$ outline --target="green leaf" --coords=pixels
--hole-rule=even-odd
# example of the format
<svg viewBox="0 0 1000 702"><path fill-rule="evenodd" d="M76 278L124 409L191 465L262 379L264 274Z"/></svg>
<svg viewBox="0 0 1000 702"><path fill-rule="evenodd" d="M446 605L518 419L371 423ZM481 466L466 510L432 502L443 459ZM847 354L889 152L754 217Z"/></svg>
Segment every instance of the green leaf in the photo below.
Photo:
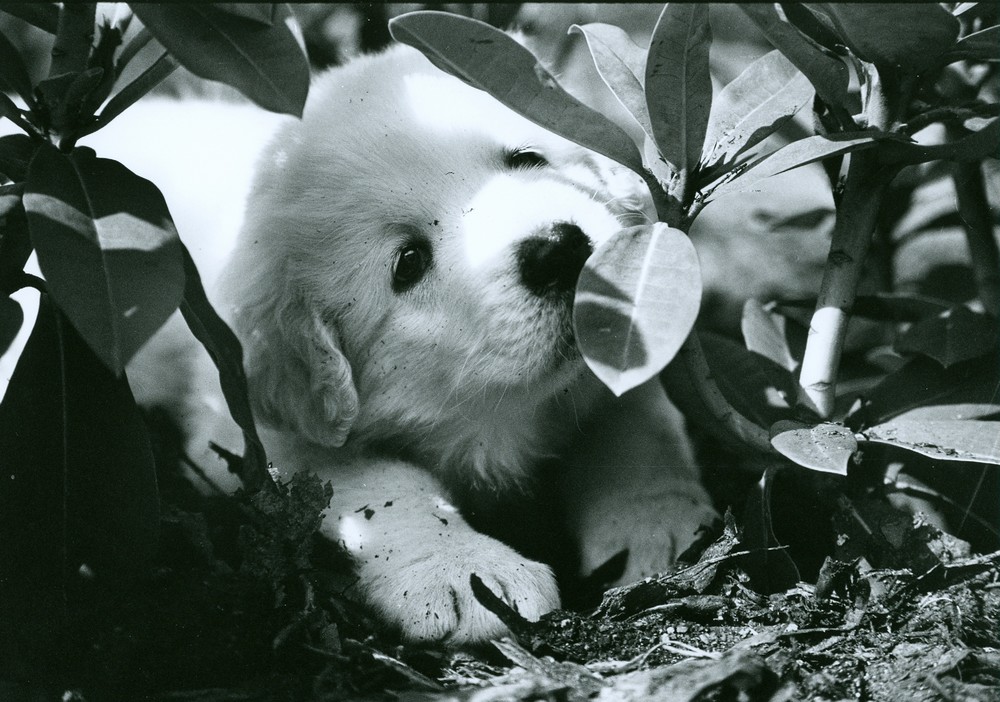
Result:
<svg viewBox="0 0 1000 702"><path fill-rule="evenodd" d="M226 14L266 26L272 26L275 20L277 6L273 3L214 3L213 6L218 10Z"/></svg>
<svg viewBox="0 0 1000 702"><path fill-rule="evenodd" d="M764 309L760 302L754 299L748 299L744 304L741 322L741 330L748 350L759 354L772 361L790 372L794 372L798 365L792 354L787 342L785 332L785 318L771 314Z"/></svg>
<svg viewBox="0 0 1000 702"><path fill-rule="evenodd" d="M948 143L928 145L897 140L886 140L880 155L884 161L902 164L916 164L941 159L955 161L979 161L996 155L1000 150L1000 116L986 120L967 120L967 126L972 126L971 133Z"/></svg>
<svg viewBox="0 0 1000 702"><path fill-rule="evenodd" d="M4 354L8 349L23 325L24 317L21 306L18 302L7 296L2 296L0 299L0 355Z"/></svg>
<svg viewBox="0 0 1000 702"><path fill-rule="evenodd" d="M246 375L243 365L243 352L239 340L214 309L208 299L195 264L186 248L182 246L185 281L184 293L180 308L183 316L193 334L208 352L219 371L221 387L232 417L243 432L246 447L243 462L241 479L246 487L252 492L263 486L273 485L268 473L265 451L257 433L248 396Z"/></svg>
<svg viewBox="0 0 1000 702"><path fill-rule="evenodd" d="M622 229L597 249L585 265L578 282L574 310L574 327L579 347L589 367L618 396L653 377L672 359L690 331L698 312L701 296L701 278L697 256L689 238L681 231L660 223Z"/></svg>
<svg viewBox="0 0 1000 702"><path fill-rule="evenodd" d="M696 168L702 153L712 100L712 88L709 67L709 53L711 34L707 4L687 4L667 3L653 31L645 71L645 91L653 138L661 154L678 174L689 174Z"/></svg>
<svg viewBox="0 0 1000 702"><path fill-rule="evenodd" d="M1000 26L992 26L970 34L962 38L948 51L941 58L939 62L945 64L960 60L981 61L1000 61Z"/></svg>
<svg viewBox="0 0 1000 702"><path fill-rule="evenodd" d="M817 135L793 142L752 162L743 170L736 173L734 177L707 191L706 201L713 200L728 194L752 190L757 183L764 179L792 169L831 157L870 148L878 143L876 135L851 133L828 136Z"/></svg>
<svg viewBox="0 0 1000 702"><path fill-rule="evenodd" d="M165 51L134 80L127 85L110 99L95 121L87 127L81 130L80 135L84 136L104 127L125 110L140 99L172 73L178 66L177 61Z"/></svg>
<svg viewBox="0 0 1000 702"><path fill-rule="evenodd" d="M899 418L864 430L862 434L867 441L902 448L938 460L970 462L1000 465L1000 421L962 420L958 421L938 420L908 420Z"/></svg>
<svg viewBox="0 0 1000 702"><path fill-rule="evenodd" d="M648 136L652 136L652 132L643 84L645 74L646 52L632 41L628 34L617 26L600 23L581 25L572 25L570 32L576 31L584 35L599 75L621 104Z"/></svg>
<svg viewBox="0 0 1000 702"><path fill-rule="evenodd" d="M134 13L157 39L184 66L197 76L232 85L257 104L271 111L301 116L309 86L309 67L305 55L289 25L294 20L286 5L276 6L273 24L267 25L230 14L209 4L185 4L131 3Z"/></svg>
<svg viewBox="0 0 1000 702"><path fill-rule="evenodd" d="M964 306L956 306L943 311L933 317L916 322L897 337L893 348L900 353L921 354L933 359L946 368L956 364L982 356L996 350L1000 336L1000 329L995 318L985 314L973 312Z"/></svg>
<svg viewBox="0 0 1000 702"><path fill-rule="evenodd" d="M622 129L601 114L584 105L566 92L531 52L508 35L483 22L443 12L423 11L404 14L389 21L390 32L397 41L416 47L436 66L472 86L486 92L517 113L552 132L621 163L641 175L645 173L637 147Z"/></svg>
<svg viewBox="0 0 1000 702"><path fill-rule="evenodd" d="M1000 418L1000 367L993 356L985 356L944 369L938 362L919 356L885 378L870 392L861 408L848 418L852 426L859 427L871 426L884 423L895 418L926 418L934 420L950 419Z"/></svg>
<svg viewBox="0 0 1000 702"><path fill-rule="evenodd" d="M808 79L791 64L779 51L775 50L754 61L735 79L725 86L713 103L706 135L702 163L707 166L734 161L737 155L756 145L778 130L802 108L812 100L814 90Z"/></svg>
<svg viewBox="0 0 1000 702"><path fill-rule="evenodd" d="M29 168L24 200L31 238L53 299L102 361L116 374L120 374L128 361L178 306L184 286L181 246L163 198L155 186L115 161L95 158L88 149L78 149L68 156L48 145L38 148Z"/></svg>
<svg viewBox="0 0 1000 702"><path fill-rule="evenodd" d="M86 563L96 577L107 584L124 574L139 574L150 565L156 549L159 515L155 470L146 430L126 380L111 373L55 307L47 294L41 296L37 320L0 406L0 530L0 588L9 584L8 575L28 584L61 588L78 576L79 565Z"/></svg>
<svg viewBox="0 0 1000 702"><path fill-rule="evenodd" d="M808 469L842 475L847 475L849 462L859 447L853 431L843 426L830 423L811 425L792 420L780 420L771 427L771 443L777 451L797 464Z"/></svg>
<svg viewBox="0 0 1000 702"><path fill-rule="evenodd" d="M0 187L0 295L5 295L21 287L18 280L32 251L23 204L24 184L9 184Z"/></svg>
<svg viewBox="0 0 1000 702"><path fill-rule="evenodd" d="M846 108L848 104L849 71L843 61L826 53L812 40L802 34L794 27L781 19L773 4L745 3L738 7L755 23L769 41L791 61L811 82L820 98L833 108Z"/></svg>
<svg viewBox="0 0 1000 702"><path fill-rule="evenodd" d="M0 87L4 87L17 93L29 108L33 109L35 104L31 80L20 53L4 34L0 31Z"/></svg>
<svg viewBox="0 0 1000 702"><path fill-rule="evenodd" d="M16 17L50 34L56 34L58 28L59 10L59 5L55 3L31 2L33 3L0 3L0 10Z"/></svg>
<svg viewBox="0 0 1000 702"><path fill-rule="evenodd" d="M956 43L961 23L938 3L810 3L808 7L825 19L856 56L878 66L893 67L918 73L934 64L939 56Z"/></svg>

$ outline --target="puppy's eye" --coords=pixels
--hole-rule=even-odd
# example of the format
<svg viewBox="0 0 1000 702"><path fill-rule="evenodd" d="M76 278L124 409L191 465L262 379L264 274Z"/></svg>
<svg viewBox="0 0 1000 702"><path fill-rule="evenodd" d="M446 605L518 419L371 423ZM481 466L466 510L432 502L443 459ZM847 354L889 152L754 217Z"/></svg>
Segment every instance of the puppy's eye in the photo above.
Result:
<svg viewBox="0 0 1000 702"><path fill-rule="evenodd" d="M506 159L506 165L512 169L524 169L544 167L548 165L548 161L542 154L537 151L525 148L521 148L508 152Z"/></svg>
<svg viewBox="0 0 1000 702"><path fill-rule="evenodd" d="M431 263L431 254L428 246L422 243L409 243L400 249L394 266L392 286L394 292L401 293L413 287L425 274Z"/></svg>

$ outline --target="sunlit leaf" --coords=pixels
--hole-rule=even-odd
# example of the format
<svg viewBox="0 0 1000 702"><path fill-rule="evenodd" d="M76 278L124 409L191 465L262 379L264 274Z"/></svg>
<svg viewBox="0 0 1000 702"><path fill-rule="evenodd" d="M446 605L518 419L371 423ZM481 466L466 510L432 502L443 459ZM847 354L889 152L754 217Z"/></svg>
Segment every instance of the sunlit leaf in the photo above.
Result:
<svg viewBox="0 0 1000 702"><path fill-rule="evenodd" d="M127 362L178 306L184 286L181 246L163 198L155 186L113 160L95 158L88 149L77 149L69 156L48 145L39 148L30 166L23 200L33 245L53 299L102 361L116 374L120 374Z"/></svg>
<svg viewBox="0 0 1000 702"><path fill-rule="evenodd" d="M588 261L579 279L574 308L574 325L579 347L591 369L618 396L653 377L672 359L690 331L698 312L701 296L701 279L697 256L689 238L685 234L662 223L626 228L602 244Z"/></svg>
<svg viewBox="0 0 1000 702"><path fill-rule="evenodd" d="M814 90L808 79L791 64L779 51L775 50L754 61L735 79L725 86L713 103L705 140L705 147L702 157L703 164L710 166L718 162L730 162L739 154L761 142L776 131L812 100Z"/></svg>
<svg viewBox="0 0 1000 702"><path fill-rule="evenodd" d="M624 130L599 113L586 106L567 93L531 52L505 33L483 22L444 12L422 11L402 15L390 21L390 30L395 40L418 48L438 67L474 87L483 90L511 109L546 129L621 163L641 175L644 171L638 149Z"/></svg>
<svg viewBox="0 0 1000 702"><path fill-rule="evenodd" d="M830 423L811 425L792 420L780 420L771 427L771 443L777 451L800 466L822 472L846 475L849 462L859 447L853 431L843 426Z"/></svg>
<svg viewBox="0 0 1000 702"><path fill-rule="evenodd" d="M307 59L290 26L294 21L289 9L283 4L276 5L272 24L254 22L206 4L133 3L131 7L136 15L156 38L182 65L200 77L226 83L236 88L253 101L267 110L301 116L309 87L309 69Z"/></svg>
<svg viewBox="0 0 1000 702"><path fill-rule="evenodd" d="M994 317L972 311L964 306L956 306L943 311L933 317L916 322L897 337L894 347L898 353L918 353L932 358L946 368L961 362L977 358L996 350L1000 337L1000 329Z"/></svg>
<svg viewBox="0 0 1000 702"><path fill-rule="evenodd" d="M243 432L246 447L240 477L246 487L252 491L270 483L265 452L256 430L248 395L242 348L237 337L221 318L209 302L196 267L188 251L184 247L183 256L185 279L184 295L180 307L183 316L193 334L206 349L218 369L221 387L232 417Z"/></svg>
<svg viewBox="0 0 1000 702"><path fill-rule="evenodd" d="M712 101L712 90L709 66L709 52L711 37L707 4L687 4L669 3L664 7L651 37L644 82L648 109L654 140L661 154L678 173L689 173L695 169L701 157Z"/></svg>
<svg viewBox="0 0 1000 702"><path fill-rule="evenodd" d="M723 182L706 194L706 200L716 199L727 194L752 190L761 180L786 171L833 156L870 148L877 143L876 136L871 134L842 134L831 136L818 135L795 141L750 163L745 169L729 180Z"/></svg>
<svg viewBox="0 0 1000 702"><path fill-rule="evenodd" d="M652 132L643 84L645 73L646 51L634 43L626 32L617 26L600 23L593 23L585 25L574 25L569 31L578 31L584 35L596 67L602 79L622 105L648 136L652 136Z"/></svg>
<svg viewBox="0 0 1000 702"><path fill-rule="evenodd" d="M832 27L857 57L880 66L896 67L906 71L918 72L934 64L937 57L955 44L960 28L960 22L938 3L809 3L808 7L830 22Z"/></svg>
<svg viewBox="0 0 1000 702"><path fill-rule="evenodd" d="M867 441L901 448L939 460L971 462L1000 465L1000 421L962 420L958 421L915 419L896 419L867 429L861 432Z"/></svg>
<svg viewBox="0 0 1000 702"><path fill-rule="evenodd" d="M799 32L796 28L781 19L772 3L745 3L738 6L757 26L771 43L789 59L811 82L822 100L833 107L846 108L848 103L848 89L850 77L847 66L838 58L826 54L819 45Z"/></svg>

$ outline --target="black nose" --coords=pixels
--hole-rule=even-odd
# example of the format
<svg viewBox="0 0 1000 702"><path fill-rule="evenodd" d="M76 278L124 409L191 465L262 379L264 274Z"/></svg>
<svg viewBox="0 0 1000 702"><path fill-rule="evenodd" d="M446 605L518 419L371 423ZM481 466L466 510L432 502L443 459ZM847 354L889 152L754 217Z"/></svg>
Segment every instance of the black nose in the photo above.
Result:
<svg viewBox="0 0 1000 702"><path fill-rule="evenodd" d="M588 238L580 228L574 224L563 222L552 224L549 229L522 242L518 247L517 258L522 283L528 290L537 295L556 294L574 290L580 273L586 260L592 252L592 247Z"/></svg>

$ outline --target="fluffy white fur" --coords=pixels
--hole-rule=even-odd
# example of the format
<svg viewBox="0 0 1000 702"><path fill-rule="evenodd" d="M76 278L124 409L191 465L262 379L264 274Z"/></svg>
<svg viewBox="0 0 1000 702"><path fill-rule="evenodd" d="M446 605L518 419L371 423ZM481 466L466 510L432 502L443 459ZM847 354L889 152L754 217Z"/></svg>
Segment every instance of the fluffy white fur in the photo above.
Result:
<svg viewBox="0 0 1000 702"><path fill-rule="evenodd" d="M382 55L360 58L315 80L303 121L290 122L278 133L259 163L241 236L222 285L232 321L243 343L249 382L269 456L281 476L308 469L331 481L335 491L321 530L352 553L359 577L355 594L410 640L438 640L459 646L503 634L503 625L474 600L468 577L473 572L531 620L560 604L551 569L470 528L460 511L529 485L540 462L558 457L569 526L580 542L583 570L590 570L624 547L631 549L625 581L664 569L692 541L698 526L714 517L682 430L682 420L654 382L616 399L590 375L573 344L570 303L532 294L519 282L516 245L561 221L576 224L596 245L619 229L637 205L638 179L510 112L490 97L442 73L411 48L397 47ZM425 237L432 249L432 265L422 279L406 292L393 291L392 276L399 249L413 236ZM511 169L504 154L520 147L538 151L549 163L543 167ZM198 446L231 430L201 420L188 422ZM185 411L204 417L203 397Z"/></svg>

